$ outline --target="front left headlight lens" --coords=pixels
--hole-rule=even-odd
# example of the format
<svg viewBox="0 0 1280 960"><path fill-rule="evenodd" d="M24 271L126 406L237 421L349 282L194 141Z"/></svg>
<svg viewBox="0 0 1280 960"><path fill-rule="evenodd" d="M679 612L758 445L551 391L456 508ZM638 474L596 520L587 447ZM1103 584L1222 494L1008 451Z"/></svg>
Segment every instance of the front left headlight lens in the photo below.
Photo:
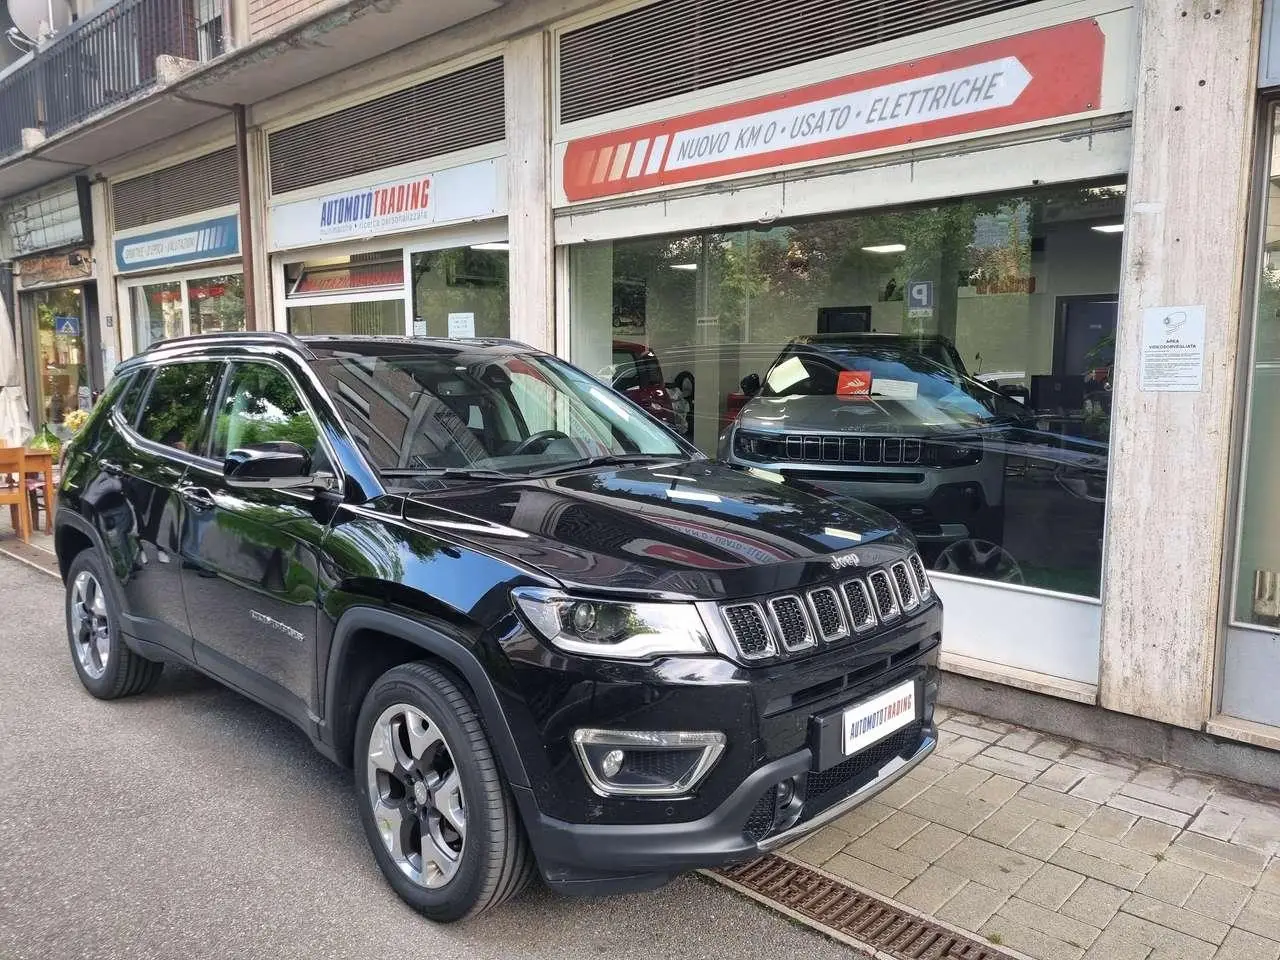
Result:
<svg viewBox="0 0 1280 960"><path fill-rule="evenodd" d="M520 588L513 591L513 598L529 624L542 636L560 650L581 655L634 660L644 660L664 656L707 655L714 650L710 636L695 605L690 603L631 603L574 597L543 588Z"/></svg>

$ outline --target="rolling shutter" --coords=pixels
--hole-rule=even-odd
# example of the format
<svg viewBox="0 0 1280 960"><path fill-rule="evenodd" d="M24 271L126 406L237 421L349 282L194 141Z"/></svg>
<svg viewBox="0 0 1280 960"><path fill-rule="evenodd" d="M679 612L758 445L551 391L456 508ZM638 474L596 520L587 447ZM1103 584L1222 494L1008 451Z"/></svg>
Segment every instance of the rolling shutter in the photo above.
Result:
<svg viewBox="0 0 1280 960"><path fill-rule="evenodd" d="M1036 0L662 0L562 35L559 44L560 122L567 123L893 40L1032 3Z"/></svg>
<svg viewBox="0 0 1280 960"><path fill-rule="evenodd" d="M229 147L180 164L112 184L112 205L115 231L120 231L239 202L239 187L234 148Z"/></svg>
<svg viewBox="0 0 1280 960"><path fill-rule="evenodd" d="M278 194L451 152L501 141L505 136L503 59L499 57L271 134L269 139L271 191Z"/></svg>

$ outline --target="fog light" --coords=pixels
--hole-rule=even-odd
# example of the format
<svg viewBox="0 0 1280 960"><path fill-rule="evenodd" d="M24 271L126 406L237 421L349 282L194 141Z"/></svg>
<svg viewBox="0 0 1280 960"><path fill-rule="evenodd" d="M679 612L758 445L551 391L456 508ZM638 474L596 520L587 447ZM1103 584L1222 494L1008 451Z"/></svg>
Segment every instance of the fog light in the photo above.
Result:
<svg viewBox="0 0 1280 960"><path fill-rule="evenodd" d="M576 755L592 790L601 796L678 797L690 793L709 773L724 751L725 736L718 732L654 731L631 731L580 729L573 733L573 743Z"/></svg>
<svg viewBox="0 0 1280 960"><path fill-rule="evenodd" d="M780 807L785 807L791 802L795 795L795 784L794 779L789 778L779 783L778 790L777 805Z"/></svg>

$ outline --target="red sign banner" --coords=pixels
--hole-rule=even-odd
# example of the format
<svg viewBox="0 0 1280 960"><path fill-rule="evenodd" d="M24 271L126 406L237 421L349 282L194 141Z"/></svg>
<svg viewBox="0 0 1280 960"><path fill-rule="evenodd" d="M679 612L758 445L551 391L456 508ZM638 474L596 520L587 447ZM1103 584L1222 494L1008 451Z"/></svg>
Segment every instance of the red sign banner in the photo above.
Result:
<svg viewBox="0 0 1280 960"><path fill-rule="evenodd" d="M1085 113L1100 107L1105 38L1096 20L1082 20L683 116L571 141L567 147L563 168L563 187L569 201L582 201L658 187L756 172L783 165L820 161L853 154Z"/></svg>

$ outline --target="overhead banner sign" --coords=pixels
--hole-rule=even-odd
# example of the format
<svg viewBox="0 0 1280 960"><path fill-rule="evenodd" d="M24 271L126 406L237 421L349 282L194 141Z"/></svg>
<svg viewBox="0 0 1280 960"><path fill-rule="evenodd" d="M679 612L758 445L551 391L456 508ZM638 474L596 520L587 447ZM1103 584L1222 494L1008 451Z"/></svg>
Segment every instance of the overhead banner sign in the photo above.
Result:
<svg viewBox="0 0 1280 960"><path fill-rule="evenodd" d="M123 272L157 268L236 256L240 251L238 214L226 216L149 233L116 238L114 245L117 270Z"/></svg>
<svg viewBox="0 0 1280 960"><path fill-rule="evenodd" d="M589 200L645 189L762 171L779 166L816 161L1084 113L1100 107L1105 39L1096 21L1085 19L942 54L640 126L571 141L567 146L562 169L564 192L569 201Z"/></svg>
<svg viewBox="0 0 1280 960"><path fill-rule="evenodd" d="M417 230L444 223L481 219L501 214L505 209L498 159L493 159L407 178L336 190L311 198L271 205L271 236L274 249L303 246Z"/></svg>

